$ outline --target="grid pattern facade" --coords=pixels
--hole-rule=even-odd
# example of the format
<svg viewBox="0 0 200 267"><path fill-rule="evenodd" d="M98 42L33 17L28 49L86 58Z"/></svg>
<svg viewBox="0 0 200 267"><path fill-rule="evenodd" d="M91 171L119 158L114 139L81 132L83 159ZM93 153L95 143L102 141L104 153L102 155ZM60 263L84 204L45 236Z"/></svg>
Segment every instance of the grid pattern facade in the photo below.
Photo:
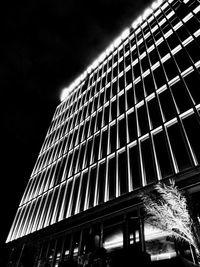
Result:
<svg viewBox="0 0 200 267"><path fill-rule="evenodd" d="M173 177L192 170L200 164L200 114L200 4L198 0L184 1L173 0L163 3L134 29L130 29L130 35L71 92L65 100L57 107L38 158L21 201L7 240L8 242L43 228L88 209L163 179Z"/></svg>

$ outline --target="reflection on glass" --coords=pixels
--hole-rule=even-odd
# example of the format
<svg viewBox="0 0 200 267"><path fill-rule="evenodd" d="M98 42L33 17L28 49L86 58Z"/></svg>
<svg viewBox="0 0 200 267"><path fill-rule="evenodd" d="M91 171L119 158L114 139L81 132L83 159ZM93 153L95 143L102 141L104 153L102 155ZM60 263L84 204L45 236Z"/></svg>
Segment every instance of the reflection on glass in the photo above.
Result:
<svg viewBox="0 0 200 267"><path fill-rule="evenodd" d="M115 226L114 226L105 230L104 240L104 244L103 245L105 249L110 252L111 251L117 250L122 248L123 246L123 231L121 226L119 225Z"/></svg>
<svg viewBox="0 0 200 267"><path fill-rule="evenodd" d="M164 259L168 259L176 256L175 246L174 241L173 241L169 238L168 233L164 232L161 230L153 227L147 224L145 224L144 230L146 246L146 252L150 254L151 256L151 261L161 260Z"/></svg>

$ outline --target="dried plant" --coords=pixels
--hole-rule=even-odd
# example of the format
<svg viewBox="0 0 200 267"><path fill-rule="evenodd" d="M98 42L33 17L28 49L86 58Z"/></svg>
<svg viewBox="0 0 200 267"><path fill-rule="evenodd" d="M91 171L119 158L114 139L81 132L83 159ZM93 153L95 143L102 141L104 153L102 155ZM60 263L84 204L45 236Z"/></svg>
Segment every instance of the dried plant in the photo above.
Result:
<svg viewBox="0 0 200 267"><path fill-rule="evenodd" d="M146 222L153 226L162 230L179 240L184 240L193 246L199 255L199 246L194 234L193 227L193 221L190 215L188 207L186 198L178 188L173 181L172 185L167 185L163 183L159 183L154 186L155 191L151 192L145 192L140 196L143 202L146 213Z"/></svg>

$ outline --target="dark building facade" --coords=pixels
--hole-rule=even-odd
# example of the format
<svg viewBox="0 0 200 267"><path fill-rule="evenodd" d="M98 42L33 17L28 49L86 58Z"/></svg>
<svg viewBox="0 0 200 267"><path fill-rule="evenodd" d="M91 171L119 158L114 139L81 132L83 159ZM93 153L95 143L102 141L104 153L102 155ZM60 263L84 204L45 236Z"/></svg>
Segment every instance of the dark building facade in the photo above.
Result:
<svg viewBox="0 0 200 267"><path fill-rule="evenodd" d="M143 220L142 204L137 196L144 188L150 190L156 182L174 179L177 185L188 193L195 204L196 215L199 219L199 207L198 203L200 176L200 57L200 2L196 0L171 0L154 2L121 36L63 93L63 100L57 108L17 212L6 242L12 250L9 261L10 266L78 266L84 266L91 256L94 266L100 264L92 253L97 247L102 259L106 258L106 266L116 266L123 258L124 253L134 261L143 253L147 252L152 261L172 257L182 252L190 258L190 249L186 245L179 249L173 240L159 230L150 228Z"/></svg>

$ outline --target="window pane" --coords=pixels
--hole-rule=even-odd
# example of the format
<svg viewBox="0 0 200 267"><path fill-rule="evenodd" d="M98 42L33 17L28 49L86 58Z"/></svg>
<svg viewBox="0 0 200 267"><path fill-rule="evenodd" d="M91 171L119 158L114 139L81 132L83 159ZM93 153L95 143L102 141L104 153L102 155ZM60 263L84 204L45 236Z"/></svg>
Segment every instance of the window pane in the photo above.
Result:
<svg viewBox="0 0 200 267"><path fill-rule="evenodd" d="M187 92L184 83L181 81L180 81L176 83L171 87L172 93L174 97L178 107L181 113L191 108L191 105L188 93Z"/></svg>
<svg viewBox="0 0 200 267"><path fill-rule="evenodd" d="M199 140L200 134L200 126L199 121L198 121L196 116L194 114L190 116L184 119L183 118L183 123L190 143L198 161L200 164L200 144Z"/></svg>
<svg viewBox="0 0 200 267"><path fill-rule="evenodd" d="M124 118L118 121L118 133L119 143L119 147L121 147L125 146L126 142L127 144L126 137L126 127L125 118Z"/></svg>
<svg viewBox="0 0 200 267"><path fill-rule="evenodd" d="M170 93L168 89L166 90L159 95L160 103L161 103L161 107L165 117L166 121L167 121L175 117L176 115L175 106L172 98Z"/></svg>
<svg viewBox="0 0 200 267"><path fill-rule="evenodd" d="M72 196L72 205L71 214L72 216L75 212L75 210L77 202L78 198L77 200L78 195L79 185L80 180L80 176L77 177L73 179L75 179L74 184L74 186Z"/></svg>
<svg viewBox="0 0 200 267"><path fill-rule="evenodd" d="M168 132L170 141L172 148L174 154L180 171L181 171L191 166L191 165L188 153L186 147L185 143L184 143L182 135L179 127L177 123L168 128Z"/></svg>
<svg viewBox="0 0 200 267"><path fill-rule="evenodd" d="M112 125L110 127L110 151L111 153L115 151L116 149L116 124Z"/></svg>
<svg viewBox="0 0 200 267"><path fill-rule="evenodd" d="M147 95L149 95L154 92L155 88L155 87L152 75L151 76L151 72L149 75L147 75L144 79L145 90Z"/></svg>
<svg viewBox="0 0 200 267"><path fill-rule="evenodd" d="M102 132L101 147L101 155L103 159L107 154L107 147L108 135L108 131L106 130Z"/></svg>
<svg viewBox="0 0 200 267"><path fill-rule="evenodd" d="M139 156L137 146L136 146L129 148L129 158L130 172L130 176L132 183L133 189L135 189L141 186L142 184L141 173L139 161Z"/></svg>
<svg viewBox="0 0 200 267"><path fill-rule="evenodd" d="M102 164L101 162L99 166L98 181L98 204L100 204L104 202L105 185L106 167L105 160Z"/></svg>
<svg viewBox="0 0 200 267"><path fill-rule="evenodd" d="M149 130L149 127L148 122L146 108L144 104L143 107L142 105L139 109L138 107L138 118L140 129L141 135L142 135L146 134Z"/></svg>
<svg viewBox="0 0 200 267"><path fill-rule="evenodd" d="M188 88L193 98L196 103L196 104L200 103L200 76L196 73L198 72L194 71L188 75L184 78L186 82Z"/></svg>
<svg viewBox="0 0 200 267"><path fill-rule="evenodd" d="M93 162L96 162L98 159L99 150L100 138L100 134L96 134L98 135L95 135L94 143L93 152Z"/></svg>
<svg viewBox="0 0 200 267"><path fill-rule="evenodd" d="M153 126L153 128L155 128L161 125L162 123L161 111L160 110L157 99L155 98L152 99L148 102L148 106L150 118L151 122Z"/></svg>
<svg viewBox="0 0 200 267"><path fill-rule="evenodd" d="M80 198L80 212L84 210L85 199L86 197L86 193L88 178L88 172L84 173L83 174L81 183Z"/></svg>
<svg viewBox="0 0 200 267"><path fill-rule="evenodd" d="M90 172L89 187L89 192L88 190L89 198L89 208L93 207L94 203L95 190L96 180L96 166L92 168Z"/></svg>
<svg viewBox="0 0 200 267"><path fill-rule="evenodd" d="M120 153L119 152L118 159L118 175L119 187L120 195L121 195L128 192L128 178L127 161L127 155L125 150L124 152Z"/></svg>
<svg viewBox="0 0 200 267"><path fill-rule="evenodd" d="M134 103L134 99L133 88L130 88L127 92L127 105L129 110L131 107L133 107Z"/></svg>
<svg viewBox="0 0 200 267"><path fill-rule="evenodd" d="M116 193L116 159L117 158L113 157L108 160L108 190L109 200L113 199L114 197L115 199Z"/></svg>
<svg viewBox="0 0 200 267"><path fill-rule="evenodd" d="M69 180L68 180L67 184L67 188L65 192L64 205L63 204L64 212L63 210L64 218L66 218L68 209L69 202L71 194L72 184L72 179L71 179Z"/></svg>
<svg viewBox="0 0 200 267"><path fill-rule="evenodd" d="M136 84L135 85L135 91L136 99L137 103L144 99L144 90L143 86L142 81L140 81Z"/></svg>
<svg viewBox="0 0 200 267"><path fill-rule="evenodd" d="M136 139L137 137L137 127L135 115L135 112L133 112L127 115L128 125L129 143L130 142Z"/></svg>
<svg viewBox="0 0 200 267"><path fill-rule="evenodd" d="M146 179L147 184L154 182L156 179L155 164L153 156L152 151L150 140L151 139L147 139L142 142L141 143L142 156L143 160L144 171Z"/></svg>
<svg viewBox="0 0 200 267"><path fill-rule="evenodd" d="M162 177L164 178L172 174L173 172L173 170L170 162L170 158L166 142L163 132L158 132L154 137L154 141L156 153L157 158L158 162Z"/></svg>

